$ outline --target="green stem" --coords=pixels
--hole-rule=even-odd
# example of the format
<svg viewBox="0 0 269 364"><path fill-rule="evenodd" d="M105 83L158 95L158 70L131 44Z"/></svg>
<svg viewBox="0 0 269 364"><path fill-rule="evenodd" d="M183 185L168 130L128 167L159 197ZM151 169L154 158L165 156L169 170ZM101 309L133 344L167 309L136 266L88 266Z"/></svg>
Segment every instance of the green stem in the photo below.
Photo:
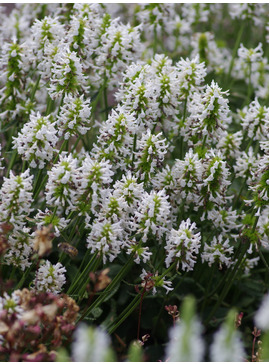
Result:
<svg viewBox="0 0 269 364"><path fill-rule="evenodd" d="M242 261L249 247L249 240L248 240L243 247L240 254L238 259L233 268L226 276L226 280L227 282L222 291L217 302L211 311L205 323L205 327L207 325L221 304L225 298L229 291L238 273ZM259 217L257 215L254 224L252 228L252 232L254 232L256 228L258 221Z"/></svg>
<svg viewBox="0 0 269 364"><path fill-rule="evenodd" d="M30 98L31 102L35 101L34 100L35 95L38 88L41 77L41 74L39 74L38 78L32 91Z"/></svg>
<svg viewBox="0 0 269 364"><path fill-rule="evenodd" d="M248 83L248 88L246 105L248 105L250 102L251 95L252 91L251 76L252 69L251 65L252 67L251 61L249 64L249 68Z"/></svg>
<svg viewBox="0 0 269 364"><path fill-rule="evenodd" d="M81 280L83 285L84 282L84 279L88 277L87 276L92 268L92 266L93 266L97 256L98 256L98 251L96 251L84 269L80 275L75 279L73 281L67 292L68 295L73 294L79 290L80 288L79 282L80 284Z"/></svg>
<svg viewBox="0 0 269 364"><path fill-rule="evenodd" d="M216 267L217 264L215 262L211 268L211 273L210 277L209 282L207 282L205 295L204 298L203 304L201 310L201 314L203 314L204 310L205 309L209 294L209 290L211 286L215 271Z"/></svg>
<svg viewBox="0 0 269 364"><path fill-rule="evenodd" d="M202 151L205 147L207 136L208 135L205 135L203 140L202 149Z"/></svg>
<svg viewBox="0 0 269 364"><path fill-rule="evenodd" d="M9 177L10 169L11 171L15 163L17 155L17 150L15 150L12 152L12 156L7 169L6 175L7 179Z"/></svg>
<svg viewBox="0 0 269 364"><path fill-rule="evenodd" d="M139 293L131 302L126 308L119 316L115 321L105 328L107 329L108 334L112 334L130 315L135 309L138 306L140 302L141 297L141 293ZM146 296L148 292L145 292L144 297Z"/></svg>
<svg viewBox="0 0 269 364"><path fill-rule="evenodd" d="M25 171L26 167L26 160L23 161L22 169L21 173L23 173Z"/></svg>
<svg viewBox="0 0 269 364"><path fill-rule="evenodd" d="M72 241L74 236L76 227L79 219L79 216L76 216L74 220L74 224L70 234L70 242Z"/></svg>
<svg viewBox="0 0 269 364"><path fill-rule="evenodd" d="M137 134L135 134L134 137L133 141L133 145L132 160L132 169L134 169L135 152L136 150Z"/></svg>
<svg viewBox="0 0 269 364"><path fill-rule="evenodd" d="M34 199L37 195L36 194L36 189L39 184L40 177L42 173L42 169L39 169L36 177L35 178L33 189Z"/></svg>
<svg viewBox="0 0 269 364"><path fill-rule="evenodd" d="M157 52L158 39L156 25L154 27L154 36L153 51L155 55Z"/></svg>
<svg viewBox="0 0 269 364"><path fill-rule="evenodd" d="M74 145L71 151L71 154L74 153L75 150L81 138L81 135L79 135L75 143L74 144Z"/></svg>
<svg viewBox="0 0 269 364"><path fill-rule="evenodd" d="M230 81L230 79L232 71L234 64L235 59L239 46L245 26L245 22L242 22L241 25L240 29L237 35L237 37L233 51L232 56L232 57L229 68L228 73L226 80L227 80L227 85Z"/></svg>
<svg viewBox="0 0 269 364"><path fill-rule="evenodd" d="M80 320L89 315L93 309L101 305L104 300L105 300L107 295L118 285L127 274L129 271L133 263L134 254L133 252L127 262L118 273L116 276L105 289L102 293L96 300L88 309L84 314L82 318L80 318Z"/></svg>
<svg viewBox="0 0 269 364"><path fill-rule="evenodd" d="M261 250L259 248L259 254L261 258L261 259L263 262L266 268L267 274L268 276L269 272L269 268L268 263L267 263L263 254Z"/></svg>
<svg viewBox="0 0 269 364"><path fill-rule="evenodd" d="M108 118L108 105L107 90L107 76L105 76L104 81L104 103L105 109L106 121Z"/></svg>
<svg viewBox="0 0 269 364"><path fill-rule="evenodd" d="M241 194L243 190L246 185L246 184L248 177L245 177L244 181L241 186L240 191L239 191L236 199L233 204L233 209L235 208L240 198Z"/></svg>
<svg viewBox="0 0 269 364"><path fill-rule="evenodd" d="M46 114L47 117L51 112L53 105L53 100L48 96L47 106L45 114Z"/></svg>
<svg viewBox="0 0 269 364"><path fill-rule="evenodd" d="M20 280L17 284L15 289L20 289L24 283L28 276L31 271L32 266L28 267L27 269L22 276Z"/></svg>
<svg viewBox="0 0 269 364"><path fill-rule="evenodd" d="M78 305L82 301L84 293L86 289L87 285L90 280L90 276L89 275L90 271L95 272L97 271L98 267L100 264L102 260L102 255L101 253L97 260L95 260L95 264L89 269L88 268L87 274L83 280L83 283L80 288L78 292L78 298L79 296Z"/></svg>
<svg viewBox="0 0 269 364"><path fill-rule="evenodd" d="M143 293L144 287L139 293L125 309L117 318L114 322L110 324L105 328L107 329L109 334L113 333L121 323L125 321L134 310L141 302L141 294L143 294L143 299L144 299L149 292L145 292ZM164 271L156 280L157 282L161 280L165 275L175 268L177 262L174 262L171 266Z"/></svg>
<svg viewBox="0 0 269 364"><path fill-rule="evenodd" d="M9 277L10 280L14 280L13 279L15 275L16 269L17 268L13 265L11 273Z"/></svg>
<svg viewBox="0 0 269 364"><path fill-rule="evenodd" d="M184 155L184 137L182 136L180 136L180 159L183 159ZM184 126L186 117L187 105L187 101L188 99L187 96L184 102L183 117L182 121L182 125Z"/></svg>
<svg viewBox="0 0 269 364"><path fill-rule="evenodd" d="M34 195L34 200L35 200L41 191L44 187L46 183L48 178L48 174L46 174L46 175L40 184L38 188L38 189ZM65 145L66 147L68 141L66 140L62 143L61 147L54 160L53 163L54 165L58 160L59 156L65 148Z"/></svg>

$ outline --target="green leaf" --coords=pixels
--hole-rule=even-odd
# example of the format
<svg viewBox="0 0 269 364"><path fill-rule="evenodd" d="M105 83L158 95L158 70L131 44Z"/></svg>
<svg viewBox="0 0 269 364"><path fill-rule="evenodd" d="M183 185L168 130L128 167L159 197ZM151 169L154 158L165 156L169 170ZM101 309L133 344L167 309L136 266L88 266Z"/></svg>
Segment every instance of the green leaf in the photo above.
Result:
<svg viewBox="0 0 269 364"><path fill-rule="evenodd" d="M106 294L105 299L104 297L103 302L105 302L109 300L118 290L120 286L120 283L118 283L111 291L107 291Z"/></svg>

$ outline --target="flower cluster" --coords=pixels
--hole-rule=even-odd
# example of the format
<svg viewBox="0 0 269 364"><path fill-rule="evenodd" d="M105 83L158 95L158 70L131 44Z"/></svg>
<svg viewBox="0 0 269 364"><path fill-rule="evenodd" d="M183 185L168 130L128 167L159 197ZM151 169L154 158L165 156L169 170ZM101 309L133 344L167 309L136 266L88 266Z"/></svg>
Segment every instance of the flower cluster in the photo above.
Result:
<svg viewBox="0 0 269 364"><path fill-rule="evenodd" d="M28 161L30 166L34 168L38 166L42 170L44 167L46 162L51 161L55 150L55 146L58 141L57 130L55 127L55 123L50 116L41 117L39 111L36 116L33 114L30 115L30 121L24 125L22 129L18 135L13 142L14 146L18 151L18 153L22 155L24 160Z"/></svg>
<svg viewBox="0 0 269 364"><path fill-rule="evenodd" d="M82 307L80 321L90 321L116 335L119 345L117 358L127 361L142 361L148 328L165 360L255 360L247 356L230 314L224 319L230 306L236 305L247 311L246 326L268 283L260 278L263 271L268 272L269 236L269 70L268 51L269 7L265 4L177 4L16 4L7 16L3 6L0 10L0 256L1 260L0 293L0 360L67 360L113 360L107 336L101 330L80 325L71 339L78 308L72 300L60 292L68 292ZM182 308L182 312L172 311L182 319L174 323L167 348L162 348L170 318L161 314L163 287L167 297L166 307L174 307L192 290L199 303L199 312L205 324L205 342L213 342L206 350L201 336L202 328L194 312L192 298ZM137 341L128 348L136 313L138 314ZM267 331L261 320L267 309L266 300L256 317L257 324ZM66 343L64 338L68 339L68 346L54 354L53 350ZM150 361L155 353L146 349ZM131 333L123 334L127 326ZM23 286L31 289L19 291ZM219 322L220 329L213 332ZM162 335L157 332L164 327Z"/></svg>

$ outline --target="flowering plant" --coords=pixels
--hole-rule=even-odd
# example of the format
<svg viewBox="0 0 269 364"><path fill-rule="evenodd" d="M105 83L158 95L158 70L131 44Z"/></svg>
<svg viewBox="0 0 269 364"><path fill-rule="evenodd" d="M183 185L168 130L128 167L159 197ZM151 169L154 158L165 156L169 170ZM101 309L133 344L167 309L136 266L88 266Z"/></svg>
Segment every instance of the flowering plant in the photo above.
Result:
<svg viewBox="0 0 269 364"><path fill-rule="evenodd" d="M8 16L5 5L1 6L0 37L0 235L0 359L4 361L126 361L247 361L269 360L269 219L269 67L268 63L269 9L267 4L15 4Z"/></svg>

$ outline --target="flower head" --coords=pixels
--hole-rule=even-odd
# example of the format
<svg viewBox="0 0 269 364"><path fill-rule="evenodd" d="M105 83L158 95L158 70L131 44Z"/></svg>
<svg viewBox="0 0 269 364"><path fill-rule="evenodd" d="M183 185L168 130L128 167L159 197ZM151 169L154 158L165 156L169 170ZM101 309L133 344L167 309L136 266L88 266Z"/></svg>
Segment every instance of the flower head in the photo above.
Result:
<svg viewBox="0 0 269 364"><path fill-rule="evenodd" d="M110 262L114 260L119 253L121 252L121 248L123 244L123 230L120 222L114 222L101 216L99 219L95 219L91 227L91 231L87 238L87 246L93 254L96 250L102 254L104 265L109 257Z"/></svg>
<svg viewBox="0 0 269 364"><path fill-rule="evenodd" d="M71 154L67 155L61 153L59 162L56 163L48 173L48 181L46 187L46 198L48 205L54 206L58 206L58 210L65 207L67 212L75 208L75 206L77 199L77 192L76 188L77 184L77 159L74 159Z"/></svg>
<svg viewBox="0 0 269 364"><path fill-rule="evenodd" d="M55 146L58 141L57 131L55 127L55 123L50 116L41 117L40 113L37 112L36 116L32 113L30 116L30 121L24 125L22 129L16 138L13 137L13 143L15 148L17 148L19 154L21 154L25 160L29 161L31 167L35 168L37 167L41 169L44 168L46 161L50 161L53 157L53 153L55 150Z"/></svg>
<svg viewBox="0 0 269 364"><path fill-rule="evenodd" d="M99 328L87 327L87 325L82 323L77 328L74 334L74 340L72 344L72 357L75 362L104 362L112 360L113 356L109 347L110 343L109 337L104 331ZM102 350L99 349L102 348Z"/></svg>
<svg viewBox="0 0 269 364"><path fill-rule="evenodd" d="M167 152L167 144L166 139L162 138L162 132L156 135L151 133L151 132L148 128L147 132L142 135L141 139L137 139L137 152L135 152L136 157L135 162L136 173L141 181L148 182L151 176L161 164Z"/></svg>
<svg viewBox="0 0 269 364"><path fill-rule="evenodd" d="M232 264L232 258L231 254L233 253L233 248L229 243L229 239L226 239L223 243L224 236L220 234L218 237L214 236L212 241L210 245L209 246L206 242L205 244L203 253L201 254L202 262L208 262L209 267L210 266L214 263L218 263L220 269L222 269L222 265L225 264L227 268L228 267Z"/></svg>
<svg viewBox="0 0 269 364"><path fill-rule="evenodd" d="M56 123L59 129L59 135L64 134L64 139L69 139L71 136L80 134L83 135L87 133L90 129L90 117L91 113L90 100L84 100L83 94L79 97L73 96L69 94L64 97L63 104L57 119Z"/></svg>
<svg viewBox="0 0 269 364"><path fill-rule="evenodd" d="M24 311L20 304L21 303L21 299L18 293L18 291L14 291L11 295L8 295L5 291L3 297L0 297L0 311L5 310L6 310L8 315L15 313L16 313L17 317L20 319Z"/></svg>
<svg viewBox="0 0 269 364"><path fill-rule="evenodd" d="M265 331L268 331L269 329L269 294L267 293L263 298L262 302L255 316L255 323L259 329L261 329Z"/></svg>
<svg viewBox="0 0 269 364"><path fill-rule="evenodd" d="M64 44L60 47L55 55L53 60L52 75L50 81L50 85L48 89L49 94L52 99L56 99L60 97L64 94L78 95L79 91L83 90L87 91L87 78L83 72L82 66L80 60L77 56L75 52L70 50L68 46Z"/></svg>
<svg viewBox="0 0 269 364"><path fill-rule="evenodd" d="M191 223L190 219L185 220L187 221L182 221L180 225L178 230L172 229L167 241L165 248L167 255L165 260L167 268L173 261L177 261L177 268L181 263L182 269L188 271L192 270L196 262L196 255L198 254L201 243L201 237L200 233L193 233L196 229L196 223Z"/></svg>
<svg viewBox="0 0 269 364"><path fill-rule="evenodd" d="M23 229L17 230L10 234L8 242L9 244L9 248L6 252L4 256L4 260L6 264L13 265L20 268L23 271L32 265L30 258L33 251L33 237L29 233L31 229L24 227Z"/></svg>
<svg viewBox="0 0 269 364"><path fill-rule="evenodd" d="M114 168L128 169L131 162L130 157L133 147L134 136L137 130L137 123L133 113L131 113L123 107L118 106L116 109L113 109L107 120L101 124L97 141L92 150L91 153L94 158L100 160L104 159L110 161L114 166Z"/></svg>
<svg viewBox="0 0 269 364"><path fill-rule="evenodd" d="M131 229L138 232L143 234L142 239L143 242L146 242L149 235L151 234L157 236L159 240L167 230L167 228L170 223L170 205L168 201L167 202L168 196L166 196L164 189L158 192L152 191L150 193L144 192L143 196L138 208L135 212L135 217L131 224Z"/></svg>
<svg viewBox="0 0 269 364"><path fill-rule="evenodd" d="M35 288L37 291L41 291L50 292L56 294L60 293L61 290L66 281L65 275L64 274L66 271L65 267L63 267L61 263L56 263L58 264L52 265L47 259L42 266L37 270L34 283Z"/></svg>
<svg viewBox="0 0 269 364"><path fill-rule="evenodd" d="M19 175L15 176L11 170L9 178L4 177L4 181L1 188L0 193L0 204L1 208L0 213L0 222L8 222L13 224L15 230L19 230L22 229L25 223L25 218L29 215L32 210L31 205L33 201L32 194L32 185L33 175L30 175L30 170L28 169Z"/></svg>
<svg viewBox="0 0 269 364"><path fill-rule="evenodd" d="M219 330L214 336L213 342L210 348L210 356L212 361L216 361L225 362L229 361L232 362L239 362L243 361L245 354L243 344L241 339L240 334L235 328L234 324L235 316L235 311L230 311L226 320Z"/></svg>

